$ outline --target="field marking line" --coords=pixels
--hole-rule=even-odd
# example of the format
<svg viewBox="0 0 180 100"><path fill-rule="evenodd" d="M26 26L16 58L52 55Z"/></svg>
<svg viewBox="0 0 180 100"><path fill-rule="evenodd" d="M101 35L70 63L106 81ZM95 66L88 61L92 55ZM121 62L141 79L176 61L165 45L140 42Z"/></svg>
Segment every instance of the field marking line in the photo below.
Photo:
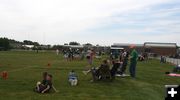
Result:
<svg viewBox="0 0 180 100"><path fill-rule="evenodd" d="M21 68L8 71L9 72L14 72L21 71L27 69L33 68L36 67L40 67L38 66L27 66L29 67L25 67Z"/></svg>

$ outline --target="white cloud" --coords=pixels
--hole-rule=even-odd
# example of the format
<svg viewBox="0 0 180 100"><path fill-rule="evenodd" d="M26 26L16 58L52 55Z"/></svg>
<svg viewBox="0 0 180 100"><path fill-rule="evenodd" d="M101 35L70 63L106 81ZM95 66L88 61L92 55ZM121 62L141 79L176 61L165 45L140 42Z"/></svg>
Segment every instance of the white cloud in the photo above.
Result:
<svg viewBox="0 0 180 100"><path fill-rule="evenodd" d="M0 0L0 36L5 36L16 39L20 40L29 39L43 43L45 41L47 42L45 43L58 44L58 43L62 44L65 42L73 41L88 42L88 41L93 42L96 44L102 44L106 42L99 41L99 37L95 38L88 38L86 34L88 29L96 27L103 26L104 22L108 21L113 22L111 18L113 16L127 14L141 10L148 10L150 6L168 2L172 2L172 0ZM110 39L108 44L113 43L113 39ZM150 31L150 29L146 27L146 31ZM127 30L125 31L129 33L132 31ZM81 32L81 36L77 34ZM132 19L126 19L127 21ZM86 32L83 35L82 32ZM124 22L124 20L121 21ZM161 23L163 22L158 22ZM101 40L104 38L100 39Z"/></svg>

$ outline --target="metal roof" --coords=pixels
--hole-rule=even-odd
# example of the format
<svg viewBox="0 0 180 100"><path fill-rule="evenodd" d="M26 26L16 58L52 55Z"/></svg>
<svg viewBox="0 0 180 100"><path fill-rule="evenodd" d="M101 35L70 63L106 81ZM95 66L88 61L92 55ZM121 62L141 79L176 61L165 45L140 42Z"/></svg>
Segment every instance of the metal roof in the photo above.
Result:
<svg viewBox="0 0 180 100"><path fill-rule="evenodd" d="M33 48L35 46L33 45L22 45L25 47L29 48Z"/></svg>
<svg viewBox="0 0 180 100"><path fill-rule="evenodd" d="M68 45L72 48L83 48L83 46L81 45Z"/></svg>
<svg viewBox="0 0 180 100"><path fill-rule="evenodd" d="M148 42L144 43L144 46L147 47L166 47L177 48L177 44L175 43L161 43L151 42Z"/></svg>
<svg viewBox="0 0 180 100"><path fill-rule="evenodd" d="M76 48L83 48L83 46L81 45L63 45L63 47Z"/></svg>
<svg viewBox="0 0 180 100"><path fill-rule="evenodd" d="M143 47L145 45L141 44L137 44L127 43L115 43L111 46L119 46L117 47L124 46L129 46L133 45L137 47Z"/></svg>
<svg viewBox="0 0 180 100"><path fill-rule="evenodd" d="M118 50L123 50L125 48L117 47L112 47L109 49Z"/></svg>

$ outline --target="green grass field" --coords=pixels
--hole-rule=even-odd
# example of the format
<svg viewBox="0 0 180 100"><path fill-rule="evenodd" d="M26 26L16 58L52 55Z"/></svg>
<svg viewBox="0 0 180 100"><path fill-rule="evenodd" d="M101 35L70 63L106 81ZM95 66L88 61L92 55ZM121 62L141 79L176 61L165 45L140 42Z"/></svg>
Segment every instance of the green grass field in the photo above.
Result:
<svg viewBox="0 0 180 100"><path fill-rule="evenodd" d="M9 77L7 80L0 79L0 100L164 100L165 92L164 84L180 84L180 78L174 77L169 77L165 75L165 71L171 71L173 66L168 64L161 64L156 60L152 60L145 62L138 62L137 69L137 79L131 79L130 77L122 78L117 77L115 81L111 82L102 82L90 83L91 75L86 76L81 72L87 64L85 60L83 61L78 61L66 62L62 56L56 56L54 52L42 52L38 53L27 51L12 51L4 52L0 51L0 70L1 72L5 70L8 71ZM56 87L59 91L59 93L41 94L33 92L33 88L34 88L37 81L41 81L42 77L41 73L45 71L50 72L53 76L53 82ZM68 82L67 79L68 72L73 69L78 73L79 79L79 85L75 87L71 87ZM97 66L102 62L96 59L94 65ZM46 67L48 62L51 62L51 68Z"/></svg>

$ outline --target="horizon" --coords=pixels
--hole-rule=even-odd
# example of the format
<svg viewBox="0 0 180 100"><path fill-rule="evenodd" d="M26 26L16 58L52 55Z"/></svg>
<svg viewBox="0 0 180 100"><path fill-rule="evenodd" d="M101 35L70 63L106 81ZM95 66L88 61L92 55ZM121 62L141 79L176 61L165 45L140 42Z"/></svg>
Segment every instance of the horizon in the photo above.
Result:
<svg viewBox="0 0 180 100"><path fill-rule="evenodd" d="M151 42L153 41L149 42L137 43L131 43L125 42L127 43L123 42L125 43L121 42L117 43L113 43L110 45L102 45L89 43L91 44L94 46L98 45L101 46L110 46L119 44L123 44L134 45L142 45L146 43L165 43L166 45L166 43L170 44L174 44L174 42ZM79 45L89 44L87 43L80 43L76 41L69 41L69 42L61 44L42 44L38 42L40 46L41 45L52 45L50 46L57 45L63 45L68 44L68 46L70 42L75 42L79 43ZM1 38L6 38L12 40L14 40L20 42L26 41L24 40L20 41L18 40L5 37L0 37ZM177 47L180 47L180 44L179 46L176 42L175 45L176 43ZM26 40L29 41L36 42L38 41Z"/></svg>
<svg viewBox="0 0 180 100"><path fill-rule="evenodd" d="M52 0L54 1L46 0L10 0L11 2L4 0L0 0L0 37L5 37L19 41L28 40L39 42L41 44L50 44L52 45L68 43L72 41L75 41L81 44L86 43L90 43L94 45L110 46L114 43L123 43L142 44L146 42L177 43L178 47L180 44L180 39L179 41L180 33L180 0L158 0L154 1L146 0L137 0L139 1L129 0L125 1L115 0L108 1L102 0L96 1L98 0L75 0L77 1L69 0L65 1L61 0Z"/></svg>

